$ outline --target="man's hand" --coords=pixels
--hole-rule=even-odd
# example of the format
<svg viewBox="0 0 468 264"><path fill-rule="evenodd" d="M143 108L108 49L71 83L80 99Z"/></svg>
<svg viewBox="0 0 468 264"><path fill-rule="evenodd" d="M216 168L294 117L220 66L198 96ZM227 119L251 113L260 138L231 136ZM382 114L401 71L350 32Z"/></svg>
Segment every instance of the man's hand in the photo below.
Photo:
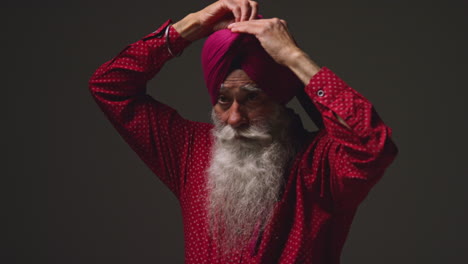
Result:
<svg viewBox="0 0 468 264"><path fill-rule="evenodd" d="M276 18L271 19L260 19L248 21L243 21L230 24L228 27L233 32L242 33L246 33L255 35L263 47L272 58L278 63L290 68L303 82L306 86L313 75L319 71L320 67L308 57L309 56L298 47L294 39L288 30L286 21Z"/></svg>
<svg viewBox="0 0 468 264"><path fill-rule="evenodd" d="M177 32L187 40L194 41L207 36L217 30L227 28L228 25L234 22L239 22L253 20L257 16L258 8L257 2L249 0L220 0L195 13L192 13L187 16L173 25Z"/></svg>
<svg viewBox="0 0 468 264"><path fill-rule="evenodd" d="M319 71L320 67L308 57L309 56L298 47L294 39L288 30L286 21L276 18L270 19L261 19L249 21L232 23L228 27L233 32L242 33L246 33L255 35L263 47L276 62L290 68L303 82L306 86L308 84L313 75ZM350 129L349 125L339 116L335 114L336 117L341 124Z"/></svg>
<svg viewBox="0 0 468 264"><path fill-rule="evenodd" d="M293 56L297 53L301 51L297 46L295 41L290 33L284 20L276 18L272 18L270 19L260 19L252 21L239 22L230 24L228 27L233 32L242 33L246 33L255 35L263 47L275 61L285 66L290 60L294 59Z"/></svg>

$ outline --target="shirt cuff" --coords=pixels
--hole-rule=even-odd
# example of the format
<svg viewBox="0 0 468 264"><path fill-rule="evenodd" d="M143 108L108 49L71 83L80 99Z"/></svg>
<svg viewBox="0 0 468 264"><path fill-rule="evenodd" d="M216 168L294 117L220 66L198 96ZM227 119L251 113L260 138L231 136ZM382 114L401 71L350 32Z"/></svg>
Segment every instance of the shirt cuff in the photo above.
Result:
<svg viewBox="0 0 468 264"><path fill-rule="evenodd" d="M169 32L168 31L169 37L169 46L173 54L180 54L185 48L191 44L191 41L184 38L176 31L172 25L172 21L173 20L169 19L161 25L158 29L144 37L143 40L151 45L157 46L162 44L162 43L166 44L165 33L166 27L170 25ZM168 49L166 47L165 52L170 56Z"/></svg>
<svg viewBox="0 0 468 264"><path fill-rule="evenodd" d="M335 99L338 95L349 88L347 84L339 77L327 67L322 67L311 79L309 83L305 88L306 92L312 100L321 104L326 105L330 105Z"/></svg>
<svg viewBox="0 0 468 264"><path fill-rule="evenodd" d="M363 97L349 86L339 77L336 74L326 67L322 67L321 70L312 77L309 83L305 88L306 92L319 111L323 113L327 109L332 111L342 118L348 125L352 125L356 121L356 106L363 102L368 102Z"/></svg>

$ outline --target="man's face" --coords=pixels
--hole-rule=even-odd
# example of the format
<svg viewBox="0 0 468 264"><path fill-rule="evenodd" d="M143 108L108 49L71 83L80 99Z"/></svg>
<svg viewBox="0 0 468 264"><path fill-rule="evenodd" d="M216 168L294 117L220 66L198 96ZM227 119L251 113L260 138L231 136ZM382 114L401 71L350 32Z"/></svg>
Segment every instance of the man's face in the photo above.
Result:
<svg viewBox="0 0 468 264"><path fill-rule="evenodd" d="M242 69L236 69L229 74L222 85L220 89L218 100L216 104L213 108L218 120L224 125L228 125L237 130L241 130L246 129L260 120L264 120L274 112L276 104L266 93L258 88L253 80L252 81Z"/></svg>
<svg viewBox="0 0 468 264"><path fill-rule="evenodd" d="M210 228L215 238L220 244L221 250L227 252L249 243L257 228L264 228L273 212L274 205L278 201L283 179L284 170L295 153L290 135L291 118L288 114L285 107L272 100L267 94L255 86L254 82L241 70L234 70L227 77L220 90L218 101L213 108L212 119L215 126L212 132L215 140L213 148L210 167L208 169L208 184L209 196L207 205Z"/></svg>

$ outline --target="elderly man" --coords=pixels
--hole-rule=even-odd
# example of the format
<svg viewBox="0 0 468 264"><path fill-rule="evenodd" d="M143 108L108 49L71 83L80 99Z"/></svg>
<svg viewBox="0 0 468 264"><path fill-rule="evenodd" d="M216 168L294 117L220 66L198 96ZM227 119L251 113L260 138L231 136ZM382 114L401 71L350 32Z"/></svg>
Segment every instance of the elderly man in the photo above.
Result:
<svg viewBox="0 0 468 264"><path fill-rule="evenodd" d="M318 66L298 47L287 29L286 22L280 19L265 19L257 14L257 2L245 0L221 0L187 16L173 25L169 19L158 29L137 42L126 47L118 56L102 65L90 79L90 90L96 102L128 144L177 197L182 209L185 239L185 263L339 263L341 251L357 208L396 156L397 149L391 138L391 129L383 123L369 101L350 87L328 68ZM159 71L166 61L180 54L190 43L208 36L202 51L202 62L206 83L213 106L212 117L214 125L185 120L174 110L146 94L146 83ZM317 132L305 131L299 117L284 104L299 94L305 94L310 103L306 111L319 113L324 123Z"/></svg>

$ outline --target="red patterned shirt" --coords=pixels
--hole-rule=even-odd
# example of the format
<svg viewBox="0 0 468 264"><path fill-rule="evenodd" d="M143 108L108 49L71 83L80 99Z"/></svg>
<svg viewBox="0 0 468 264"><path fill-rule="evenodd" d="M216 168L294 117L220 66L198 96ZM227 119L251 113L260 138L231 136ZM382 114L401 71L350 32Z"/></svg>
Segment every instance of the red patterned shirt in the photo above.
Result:
<svg viewBox="0 0 468 264"><path fill-rule="evenodd" d="M275 206L273 217L258 240L254 249L248 245L223 258L218 257L216 245L208 233L207 213L205 209L206 193L206 170L209 165L211 148L213 144L211 134L212 124L190 121L183 118L173 109L159 102L146 93L146 85L172 56L166 47L164 30L172 20L168 20L159 29L127 47L114 58L100 66L90 80L90 91L100 108L128 144L159 178L177 197L182 210L185 242L185 259L187 264L221 263L312 263L339 263L341 251L357 208L396 156L397 149L391 138L392 130L384 124L369 101L349 86L329 69L324 67L312 77L305 91L322 115L325 127L317 132L307 134L303 149L297 156L287 174L280 201ZM183 38L171 26L169 31L170 47L175 55L180 52L191 43ZM341 117L351 128L347 128L338 121L335 114Z"/></svg>

